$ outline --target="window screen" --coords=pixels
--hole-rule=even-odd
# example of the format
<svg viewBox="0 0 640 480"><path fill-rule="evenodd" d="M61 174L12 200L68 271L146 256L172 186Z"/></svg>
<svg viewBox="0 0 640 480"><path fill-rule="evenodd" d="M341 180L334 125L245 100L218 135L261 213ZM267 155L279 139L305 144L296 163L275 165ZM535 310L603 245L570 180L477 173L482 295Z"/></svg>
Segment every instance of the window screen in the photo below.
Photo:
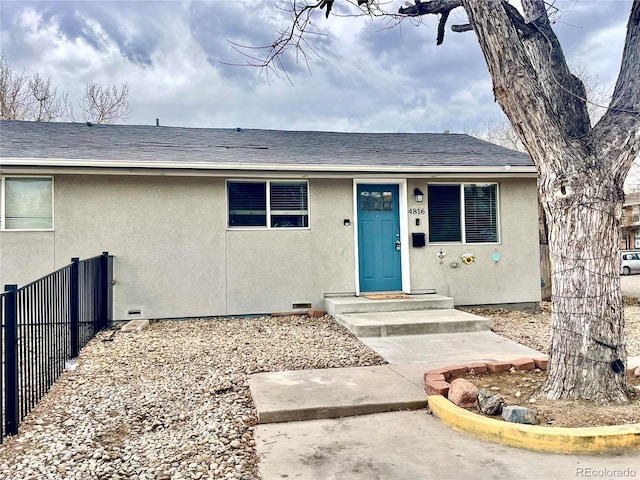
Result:
<svg viewBox="0 0 640 480"><path fill-rule="evenodd" d="M476 184L469 184L464 186L465 233L465 239L466 243L488 243L497 242L498 238L497 219L497 185L493 184L482 185Z"/></svg>
<svg viewBox="0 0 640 480"><path fill-rule="evenodd" d="M9 177L4 179L4 220L3 225L4 229L48 230L53 228L53 180L49 178L23 178Z"/></svg>
<svg viewBox="0 0 640 480"><path fill-rule="evenodd" d="M267 211L266 210L266 184L263 182L228 182L228 189L229 221L229 226L266 226Z"/></svg>
<svg viewBox="0 0 640 480"><path fill-rule="evenodd" d="M452 242L475 243L498 243L497 192L497 184L434 185L428 185L429 242L434 243Z"/></svg>
<svg viewBox="0 0 640 480"><path fill-rule="evenodd" d="M306 181L268 181L264 182L234 181L227 183L229 212L228 213L228 227L256 227L285 228L308 227L309 223L308 206L308 185Z"/></svg>
<svg viewBox="0 0 640 480"><path fill-rule="evenodd" d="M428 185L428 192L429 232L429 242L433 243L442 242L462 242L462 236L461 224L460 185Z"/></svg>
<svg viewBox="0 0 640 480"><path fill-rule="evenodd" d="M308 207L307 182L271 182L270 191L271 227L277 228L296 227L308 227Z"/></svg>

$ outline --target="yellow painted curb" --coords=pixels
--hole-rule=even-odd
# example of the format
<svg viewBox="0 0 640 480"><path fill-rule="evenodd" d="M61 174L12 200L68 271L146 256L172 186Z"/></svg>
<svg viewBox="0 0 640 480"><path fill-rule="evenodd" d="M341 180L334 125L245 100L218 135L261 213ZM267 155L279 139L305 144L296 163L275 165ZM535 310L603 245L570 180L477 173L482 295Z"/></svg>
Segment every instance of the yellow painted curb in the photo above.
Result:
<svg viewBox="0 0 640 480"><path fill-rule="evenodd" d="M488 440L510 446L537 451L572 454L583 453L602 453L608 451L640 446L640 423L614 426L569 428L517 424L489 418L466 410L454 404L442 395L429 395L428 400L429 406L434 415L441 421L458 431L476 436Z"/></svg>

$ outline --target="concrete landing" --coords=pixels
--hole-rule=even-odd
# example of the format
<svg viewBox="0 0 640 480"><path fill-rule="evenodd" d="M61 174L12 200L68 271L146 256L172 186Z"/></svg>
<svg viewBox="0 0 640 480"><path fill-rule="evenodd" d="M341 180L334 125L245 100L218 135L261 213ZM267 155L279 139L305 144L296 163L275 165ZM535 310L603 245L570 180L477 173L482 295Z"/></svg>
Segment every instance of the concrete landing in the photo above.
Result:
<svg viewBox="0 0 640 480"><path fill-rule="evenodd" d="M424 389L387 366L362 367L259 373L250 376L249 383L251 394L257 411L259 424L318 419L326 419L391 411L423 408L427 402L427 396Z"/></svg>
<svg viewBox="0 0 640 480"><path fill-rule="evenodd" d="M149 320L131 320L123 326L120 330L120 332L125 333L135 332L139 332L149 327Z"/></svg>
<svg viewBox="0 0 640 480"><path fill-rule="evenodd" d="M325 309L328 314L334 317L341 314L352 313L383 312L395 312L413 310L450 309L454 307L454 303L452 298L436 294L417 294L413 295L409 295L403 298L372 300L364 296L325 297Z"/></svg>
<svg viewBox="0 0 640 480"><path fill-rule="evenodd" d="M482 331L487 331L491 328L489 319L454 309L435 309L433 310L421 310L389 312L356 313L335 315L335 320L346 328L357 337L383 337L397 335L409 335Z"/></svg>

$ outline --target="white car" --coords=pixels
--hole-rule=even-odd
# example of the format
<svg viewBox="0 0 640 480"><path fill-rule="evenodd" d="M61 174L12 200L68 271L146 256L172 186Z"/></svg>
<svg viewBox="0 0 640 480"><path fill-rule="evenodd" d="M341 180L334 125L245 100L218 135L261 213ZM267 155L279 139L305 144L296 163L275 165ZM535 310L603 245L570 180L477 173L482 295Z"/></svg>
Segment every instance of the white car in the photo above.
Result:
<svg viewBox="0 0 640 480"><path fill-rule="evenodd" d="M632 273L640 273L640 252L636 251L631 252L622 252L621 259L621 275L628 275Z"/></svg>

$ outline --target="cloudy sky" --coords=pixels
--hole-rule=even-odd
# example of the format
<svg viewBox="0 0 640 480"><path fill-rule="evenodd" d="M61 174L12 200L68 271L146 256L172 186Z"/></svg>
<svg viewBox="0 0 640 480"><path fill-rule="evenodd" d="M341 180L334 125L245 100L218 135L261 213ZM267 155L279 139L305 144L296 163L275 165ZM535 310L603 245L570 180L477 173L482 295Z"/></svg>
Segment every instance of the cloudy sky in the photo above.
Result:
<svg viewBox="0 0 640 480"><path fill-rule="evenodd" d="M490 78L473 32L458 34L448 32L443 46L435 47L436 18L423 18L423 24L415 25L408 21L392 29L388 21L343 16L354 9L344 0L337 0L329 20L319 11L315 18L315 30L325 35L308 37L322 58L312 57L309 66L288 60L289 79L264 75L259 69L238 66L247 60L232 48L231 42L253 46L269 45L278 37L278 31L289 26L289 16L278 7L288 7L289 0L129 1L1 1L1 43L7 60L17 70L49 77L60 92L65 90L76 104L87 82L94 81L104 85L129 83L132 113L125 123L153 124L158 117L162 125L348 131L459 132L502 115L492 98ZM630 1L556 1L562 13L555 24L569 62L580 67L607 89L611 88L618 71ZM395 11L404 0L389 0L388 10ZM461 15L453 13L449 23L465 22Z"/></svg>
<svg viewBox="0 0 640 480"><path fill-rule="evenodd" d="M77 104L87 82L94 81L102 85L129 84L131 113L124 123L153 125L158 117L162 125L180 126L376 132L468 132L503 115L493 100L490 78L473 32L458 34L448 31L443 46L435 47L436 18L422 16L421 23L406 21L393 28L389 20L348 16L356 10L344 0L337 0L329 20L318 10L313 28L319 35L307 37L318 56L296 63L293 54L286 57L288 77L268 75L256 68L240 66L248 60L233 48L232 43L257 47L271 44L290 23L289 0L130 1L0 1L1 46L7 61L17 70L49 77L60 92L67 92L73 104ZM555 17L555 28L570 63L580 69L599 87L599 94L611 92L617 75L631 1L572 0L554 2L561 13ZM396 11L404 0L378 0L390 11ZM453 12L448 24L466 22L462 13ZM249 53L261 55L260 49Z"/></svg>

